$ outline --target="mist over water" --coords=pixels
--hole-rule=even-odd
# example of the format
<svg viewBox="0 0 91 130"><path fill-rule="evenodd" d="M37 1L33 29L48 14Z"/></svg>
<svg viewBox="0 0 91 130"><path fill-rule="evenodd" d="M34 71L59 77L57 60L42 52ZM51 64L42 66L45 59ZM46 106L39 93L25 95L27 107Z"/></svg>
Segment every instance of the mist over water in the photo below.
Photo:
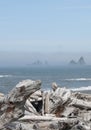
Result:
<svg viewBox="0 0 91 130"><path fill-rule="evenodd" d="M38 64L36 66L35 62L36 63L39 61L40 64L38 65L41 66L39 65L44 66L61 66L68 65L71 60L75 60L73 61L78 62L79 59L82 55L86 63L86 65L90 65L91 63L90 56L91 58L91 53L83 52L83 53L81 52L77 53L67 52L63 52L59 51L61 52L56 51L58 52L54 51L56 52L51 52L51 49L50 52L31 52L24 50L26 51L4 51L0 52L0 67L26 67L37 66Z"/></svg>

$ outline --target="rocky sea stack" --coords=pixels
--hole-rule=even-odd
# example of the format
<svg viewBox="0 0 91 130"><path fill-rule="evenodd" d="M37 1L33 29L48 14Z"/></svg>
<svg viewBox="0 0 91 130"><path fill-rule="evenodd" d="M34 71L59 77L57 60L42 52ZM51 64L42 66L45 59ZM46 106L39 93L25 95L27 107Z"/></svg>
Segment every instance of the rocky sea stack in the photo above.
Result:
<svg viewBox="0 0 91 130"><path fill-rule="evenodd" d="M82 57L80 57L79 61L78 59L78 64L81 65L85 65L86 64L84 58Z"/></svg>
<svg viewBox="0 0 91 130"><path fill-rule="evenodd" d="M84 59L85 58L81 56L77 62L75 60L71 60L69 64L72 65L85 65L86 63Z"/></svg>

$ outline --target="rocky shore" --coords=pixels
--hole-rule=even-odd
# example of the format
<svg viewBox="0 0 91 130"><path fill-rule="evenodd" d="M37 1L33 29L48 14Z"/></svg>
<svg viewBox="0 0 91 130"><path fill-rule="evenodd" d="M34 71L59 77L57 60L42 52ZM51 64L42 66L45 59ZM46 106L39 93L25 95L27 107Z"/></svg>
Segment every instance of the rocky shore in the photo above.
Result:
<svg viewBox="0 0 91 130"><path fill-rule="evenodd" d="M41 82L40 80L36 81L28 80L24 80L15 86L9 93L10 94L5 95L1 93L0 96L0 130L91 130L91 95L78 92L74 92L68 89L64 88L60 88L56 83L52 83L52 90L48 91L43 91L41 88Z"/></svg>

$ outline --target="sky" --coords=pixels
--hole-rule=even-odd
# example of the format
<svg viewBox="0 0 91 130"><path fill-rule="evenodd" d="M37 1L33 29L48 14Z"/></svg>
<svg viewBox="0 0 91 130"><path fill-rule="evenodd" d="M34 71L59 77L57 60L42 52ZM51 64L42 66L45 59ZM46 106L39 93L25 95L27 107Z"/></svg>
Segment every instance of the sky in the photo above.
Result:
<svg viewBox="0 0 91 130"><path fill-rule="evenodd" d="M86 59L89 64L91 63L90 59L91 53L91 0L14 0L4 0L0 1L0 58L2 62L2 64L6 64L6 61L11 63L12 60L15 65L17 61L23 62L23 60L25 60L25 64L31 63L29 61L29 57L33 60L38 59L38 58L46 60L51 60L53 63L53 60L59 61L64 63L69 61L72 57L76 59L77 60L80 56L84 55Z"/></svg>

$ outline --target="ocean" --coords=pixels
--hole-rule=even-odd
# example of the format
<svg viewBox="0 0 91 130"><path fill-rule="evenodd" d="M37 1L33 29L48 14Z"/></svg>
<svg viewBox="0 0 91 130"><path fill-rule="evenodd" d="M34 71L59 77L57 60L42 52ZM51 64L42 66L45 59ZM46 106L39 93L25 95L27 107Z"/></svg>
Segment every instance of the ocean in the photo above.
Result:
<svg viewBox="0 0 91 130"><path fill-rule="evenodd" d="M64 66L59 67L61 66L54 67L52 66L49 66L45 67L34 67L26 68L28 67L22 68L23 67L19 68L0 68L0 92L6 94L19 82L26 79L39 80L43 81L41 86L43 90L47 90L51 89L52 82L56 82L60 87L65 87L70 89L74 91L79 91L90 92L91 90L91 66L73 66L75 67L66 66L62 67Z"/></svg>

